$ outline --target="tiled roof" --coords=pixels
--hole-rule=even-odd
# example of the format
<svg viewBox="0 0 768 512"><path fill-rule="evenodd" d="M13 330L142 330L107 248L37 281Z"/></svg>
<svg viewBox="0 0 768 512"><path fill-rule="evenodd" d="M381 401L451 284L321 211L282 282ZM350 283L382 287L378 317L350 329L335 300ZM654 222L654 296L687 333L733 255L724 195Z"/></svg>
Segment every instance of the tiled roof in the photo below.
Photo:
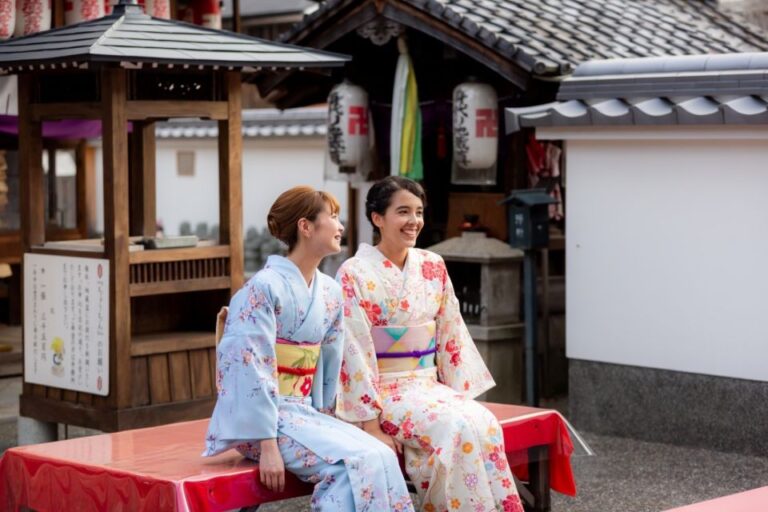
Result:
<svg viewBox="0 0 768 512"><path fill-rule="evenodd" d="M300 14L312 7L316 7L316 3L310 0L240 0L240 13L241 17L262 17L292 14ZM221 5L221 14L224 19L231 17L233 13L232 0L222 0Z"/></svg>
<svg viewBox="0 0 768 512"><path fill-rule="evenodd" d="M327 125L327 106L301 108L281 111L276 109L256 109L243 111L242 126L242 137L247 138L325 136ZM202 121L198 119L175 119L164 122L157 122L155 132L158 139L193 139L214 138L218 136L218 125L216 121Z"/></svg>
<svg viewBox="0 0 768 512"><path fill-rule="evenodd" d="M644 59L618 59L588 62L577 68L573 75L562 82L556 102L538 106L507 109L505 117L506 131L510 133L526 127L573 126L768 124L768 53L745 53L741 54L650 58Z"/></svg>
<svg viewBox="0 0 768 512"><path fill-rule="evenodd" d="M399 3L415 7L437 20L460 30L535 74L565 74L579 64L594 59L759 51L768 50L768 38L757 29L732 15L719 11L711 1L703 0L389 0L395 7ZM318 10L308 15L283 40L298 42L297 35L327 18L342 7L370 0L325 0Z"/></svg>
<svg viewBox="0 0 768 512"><path fill-rule="evenodd" d="M198 26L178 21L150 17L136 4L116 4L112 14L98 19L13 39L0 43L0 70L13 73L21 68L28 70L34 65L49 65L78 66L84 63L115 62L175 64L197 66L223 66L253 70L263 67L291 67L340 66L347 60L345 56L283 44L270 42L247 36Z"/></svg>

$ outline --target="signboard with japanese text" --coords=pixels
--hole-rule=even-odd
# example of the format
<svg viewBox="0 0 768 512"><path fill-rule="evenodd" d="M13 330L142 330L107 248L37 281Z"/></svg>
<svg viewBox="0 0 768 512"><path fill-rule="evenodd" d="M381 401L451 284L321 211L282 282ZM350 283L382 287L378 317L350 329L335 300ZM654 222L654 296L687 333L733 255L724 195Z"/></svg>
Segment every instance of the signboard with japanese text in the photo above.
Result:
<svg viewBox="0 0 768 512"><path fill-rule="evenodd" d="M106 396L109 392L109 260L103 259L83 258L34 254L24 254L24 382Z"/></svg>

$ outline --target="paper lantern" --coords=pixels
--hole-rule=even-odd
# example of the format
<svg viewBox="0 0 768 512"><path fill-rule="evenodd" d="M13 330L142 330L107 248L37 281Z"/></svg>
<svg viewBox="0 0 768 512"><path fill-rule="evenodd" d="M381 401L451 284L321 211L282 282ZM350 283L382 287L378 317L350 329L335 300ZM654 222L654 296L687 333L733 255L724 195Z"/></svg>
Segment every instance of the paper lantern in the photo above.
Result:
<svg viewBox="0 0 768 512"><path fill-rule="evenodd" d="M98 18L103 17L105 5L104 0L69 0L65 2L65 25L71 25Z"/></svg>
<svg viewBox="0 0 768 512"><path fill-rule="evenodd" d="M494 165L497 159L498 141L498 101L496 92L490 85L472 82L468 82L458 85L453 91L453 137L454 159L459 166L466 169L486 169Z"/></svg>
<svg viewBox="0 0 768 512"><path fill-rule="evenodd" d="M51 0L17 0L16 7L16 16L14 36L22 36L50 29L51 25Z"/></svg>
<svg viewBox="0 0 768 512"><path fill-rule="evenodd" d="M16 13L15 4L15 0L0 0L0 40L8 39L12 36L15 28L15 19Z"/></svg>
<svg viewBox="0 0 768 512"><path fill-rule="evenodd" d="M333 87L328 98L329 117L328 124L328 139L330 160L341 167L357 167L362 163L369 145L369 119L368 96L365 90L358 86L344 82Z"/></svg>
<svg viewBox="0 0 768 512"><path fill-rule="evenodd" d="M222 29L222 24L219 0L194 0L193 3L194 19L194 23L201 26L217 29Z"/></svg>
<svg viewBox="0 0 768 512"><path fill-rule="evenodd" d="M157 18L170 19L170 0L139 0L139 4L144 8L144 12L148 15Z"/></svg>
<svg viewBox="0 0 768 512"><path fill-rule="evenodd" d="M111 14L113 10L113 0L104 0L104 12L105 16Z"/></svg>

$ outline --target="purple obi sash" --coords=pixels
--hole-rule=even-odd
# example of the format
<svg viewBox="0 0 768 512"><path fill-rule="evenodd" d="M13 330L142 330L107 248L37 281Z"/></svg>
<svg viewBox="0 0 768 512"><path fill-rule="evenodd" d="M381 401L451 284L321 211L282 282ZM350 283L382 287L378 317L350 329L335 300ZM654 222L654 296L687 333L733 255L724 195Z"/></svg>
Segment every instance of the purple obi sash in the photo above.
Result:
<svg viewBox="0 0 768 512"><path fill-rule="evenodd" d="M377 358L378 368L381 373L400 372L434 367L436 350L435 329L435 322L429 322L424 324L409 326L374 326L371 331Z"/></svg>

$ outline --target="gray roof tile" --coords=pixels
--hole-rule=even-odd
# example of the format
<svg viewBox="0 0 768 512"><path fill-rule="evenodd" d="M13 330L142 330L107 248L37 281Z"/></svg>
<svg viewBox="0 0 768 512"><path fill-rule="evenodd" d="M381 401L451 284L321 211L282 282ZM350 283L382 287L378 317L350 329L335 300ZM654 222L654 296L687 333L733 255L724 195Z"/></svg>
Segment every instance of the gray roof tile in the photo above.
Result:
<svg viewBox="0 0 768 512"><path fill-rule="evenodd" d="M768 51L768 39L756 29L730 14L718 11L711 1L703 0L563 0L402 0L465 32L529 70L543 74L558 74L567 72L586 60L622 57L643 57L657 55L687 55L691 54ZM316 11L308 15L285 36L285 40L299 42L298 34L316 22L331 17L337 7L350 4L350 0L325 0Z"/></svg>
<svg viewBox="0 0 768 512"><path fill-rule="evenodd" d="M578 67L572 77L563 80L557 97L560 101L539 106L507 109L505 118L507 132L516 131L523 127L570 126L655 125L710 125L737 124L751 125L768 123L768 52L719 55L708 55L635 59L616 59L588 62Z"/></svg>
<svg viewBox="0 0 768 512"><path fill-rule="evenodd" d="M59 61L74 62L158 62L166 64L183 64L213 66L222 65L237 67L275 66L279 67L314 66L341 66L347 58L341 55L261 40L251 37L197 26L178 21L148 17L139 6L134 4L118 4L111 15L90 21L13 39L0 43L0 69L6 72L12 67L49 64Z"/></svg>

